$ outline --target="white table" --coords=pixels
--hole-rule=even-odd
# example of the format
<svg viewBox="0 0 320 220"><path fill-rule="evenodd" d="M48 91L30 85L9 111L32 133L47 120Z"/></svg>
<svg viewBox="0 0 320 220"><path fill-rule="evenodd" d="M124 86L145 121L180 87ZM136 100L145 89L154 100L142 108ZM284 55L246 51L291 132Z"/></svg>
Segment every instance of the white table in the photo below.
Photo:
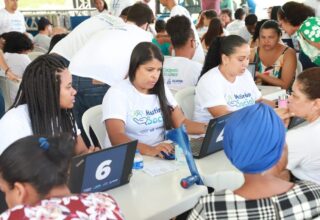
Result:
<svg viewBox="0 0 320 220"><path fill-rule="evenodd" d="M217 191L224 189L229 189L233 190L239 187L243 184L244 179L242 173L235 168L228 159L225 154L223 150L205 157L201 159L195 159L198 170L201 175L205 185L213 187Z"/></svg>
<svg viewBox="0 0 320 220"><path fill-rule="evenodd" d="M279 96L284 95L286 94L286 90L279 88L281 87L271 86L265 86L260 85L256 86L258 87L262 94L262 97L265 99L270 100L274 100L278 99Z"/></svg>
<svg viewBox="0 0 320 220"><path fill-rule="evenodd" d="M108 191L109 194L113 196L118 203L127 220L141 220L145 219L160 220L170 219L194 207L201 196L207 194L207 188L204 186L193 185L188 189L183 189L180 185L180 181L181 179L190 175L189 170L185 167L180 167L180 169L169 173L154 177L147 174L142 171L134 171L133 175L129 183L125 185ZM144 155L144 161L159 160L158 158L152 158Z"/></svg>

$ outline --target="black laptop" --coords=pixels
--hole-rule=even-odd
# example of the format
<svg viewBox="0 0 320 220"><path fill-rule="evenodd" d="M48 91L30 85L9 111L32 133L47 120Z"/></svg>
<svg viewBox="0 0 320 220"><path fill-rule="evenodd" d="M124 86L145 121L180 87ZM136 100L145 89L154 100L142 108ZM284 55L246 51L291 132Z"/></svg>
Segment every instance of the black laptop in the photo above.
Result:
<svg viewBox="0 0 320 220"><path fill-rule="evenodd" d="M95 152L78 156L72 158L70 170L70 175L68 183L70 189L72 193L91 192L99 192L104 191L120 186L129 182L131 176L131 172L136 149L137 145L137 140L131 142L108 148Z"/></svg>
<svg viewBox="0 0 320 220"><path fill-rule="evenodd" d="M223 149L223 133L225 124L228 119L232 113L216 118L210 120L205 136L200 138L190 140L190 145L194 158L195 158L199 159L221 150Z"/></svg>
<svg viewBox="0 0 320 220"><path fill-rule="evenodd" d="M248 67L247 68L248 70L251 74L254 80L255 80L256 76L256 63L249 63Z"/></svg>
<svg viewBox="0 0 320 220"><path fill-rule="evenodd" d="M288 125L288 130L293 128L303 123L304 121L305 123L305 119L298 117L292 117L290 120L289 124Z"/></svg>

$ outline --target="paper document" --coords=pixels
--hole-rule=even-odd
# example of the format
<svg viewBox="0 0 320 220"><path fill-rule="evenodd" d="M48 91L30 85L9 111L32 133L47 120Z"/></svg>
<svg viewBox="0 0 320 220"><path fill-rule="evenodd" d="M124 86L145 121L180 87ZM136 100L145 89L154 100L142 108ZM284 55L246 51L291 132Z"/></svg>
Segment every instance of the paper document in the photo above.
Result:
<svg viewBox="0 0 320 220"><path fill-rule="evenodd" d="M178 168L177 164L174 162L176 161L153 160L155 161L145 162L144 166L143 171L152 176L156 176L160 175L177 170Z"/></svg>

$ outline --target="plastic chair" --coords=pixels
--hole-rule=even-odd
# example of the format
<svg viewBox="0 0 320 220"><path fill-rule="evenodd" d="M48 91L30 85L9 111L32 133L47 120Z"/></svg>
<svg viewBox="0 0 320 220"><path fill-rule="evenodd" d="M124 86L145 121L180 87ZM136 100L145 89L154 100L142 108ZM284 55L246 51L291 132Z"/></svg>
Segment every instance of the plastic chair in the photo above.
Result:
<svg viewBox="0 0 320 220"><path fill-rule="evenodd" d="M82 122L83 128L90 142L91 146L93 146L93 142L90 136L90 127L91 127L97 138L101 147L102 148L106 148L112 146L108 137L106 129L103 122L102 121L102 105L98 105L93 107L92 107L85 112L82 117Z"/></svg>
<svg viewBox="0 0 320 220"><path fill-rule="evenodd" d="M195 87L193 86L191 86L180 90L175 94L175 98L177 102L181 108L184 113L184 116L185 114L186 118L191 119L193 118L194 106Z"/></svg>

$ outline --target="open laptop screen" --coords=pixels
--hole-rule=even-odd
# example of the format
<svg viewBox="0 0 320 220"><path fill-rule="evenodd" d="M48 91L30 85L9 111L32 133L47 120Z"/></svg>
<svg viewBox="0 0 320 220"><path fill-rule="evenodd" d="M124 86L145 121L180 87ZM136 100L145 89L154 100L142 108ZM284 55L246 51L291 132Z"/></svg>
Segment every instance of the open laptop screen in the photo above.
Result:
<svg viewBox="0 0 320 220"><path fill-rule="evenodd" d="M288 129L294 128L295 127L303 123L304 122L306 121L302 118L298 117L292 117L290 120L289 124L288 125Z"/></svg>
<svg viewBox="0 0 320 220"><path fill-rule="evenodd" d="M107 190L124 184L129 182L137 141L133 141L128 143L105 149L93 153L77 156L72 159L70 171L69 186L73 193L88 192L99 192Z"/></svg>
<svg viewBox="0 0 320 220"><path fill-rule="evenodd" d="M81 190L83 192L90 192L94 191L94 192L103 190L106 188L112 188L119 185L124 166L124 162L127 149L124 147L120 147L110 151L105 151L98 154L93 154L87 157L85 163L86 163L84 171L84 176L82 185Z"/></svg>
<svg viewBox="0 0 320 220"><path fill-rule="evenodd" d="M225 124L228 119L232 113L216 118L215 119L214 128L212 132L212 137L211 135L209 146L207 152L209 154L216 152L223 149L223 137Z"/></svg>
<svg viewBox="0 0 320 220"><path fill-rule="evenodd" d="M256 71L256 64L254 63L249 63L248 67L247 68L251 74L253 78L254 79L255 79Z"/></svg>

